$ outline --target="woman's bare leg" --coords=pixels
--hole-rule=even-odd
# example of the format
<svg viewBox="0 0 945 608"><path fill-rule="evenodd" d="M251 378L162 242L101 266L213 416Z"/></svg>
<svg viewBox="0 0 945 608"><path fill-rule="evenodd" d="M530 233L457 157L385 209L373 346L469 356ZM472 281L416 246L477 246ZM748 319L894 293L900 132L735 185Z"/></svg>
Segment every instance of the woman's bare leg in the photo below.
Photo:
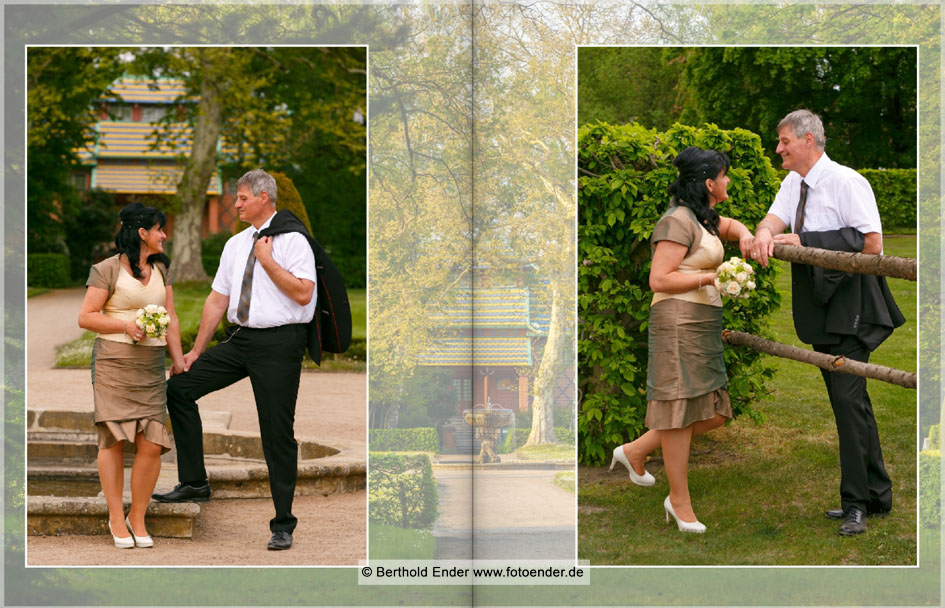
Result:
<svg viewBox="0 0 945 608"><path fill-rule="evenodd" d="M111 447L99 450L97 458L98 472L108 508L111 527L113 534L120 537L128 537L129 533L124 523L123 500L124 456L124 440Z"/></svg>
<svg viewBox="0 0 945 608"><path fill-rule="evenodd" d="M692 425L681 429L669 429L661 431L661 440L664 464L670 487L670 501L677 518L687 522L698 521L692 508L688 485L688 468L689 456L692 433Z"/></svg>
<svg viewBox="0 0 945 608"><path fill-rule="evenodd" d="M146 536L145 513L147 509L159 475L161 466L160 456L161 452L161 446L145 439L143 433L138 433L135 440L137 451L135 459L132 467L131 480L132 503L128 518L137 536Z"/></svg>
<svg viewBox="0 0 945 608"><path fill-rule="evenodd" d="M649 430L634 441L623 445L624 453L637 475L643 475L646 457L661 446L661 430ZM700 435L723 425L727 419L717 413L713 418L696 422L690 425L692 436Z"/></svg>

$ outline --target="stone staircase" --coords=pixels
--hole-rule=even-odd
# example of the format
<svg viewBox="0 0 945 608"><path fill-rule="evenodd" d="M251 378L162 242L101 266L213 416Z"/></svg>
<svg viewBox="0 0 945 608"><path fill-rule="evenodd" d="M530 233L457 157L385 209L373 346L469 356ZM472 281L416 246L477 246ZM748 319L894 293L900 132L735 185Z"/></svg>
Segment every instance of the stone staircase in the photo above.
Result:
<svg viewBox="0 0 945 608"><path fill-rule="evenodd" d="M96 463L97 441L92 412L46 409L28 409L27 416L27 527L30 535L107 534L107 507L101 492ZM257 434L229 430L230 412L200 411L204 434L205 463L213 491L213 499L266 498L270 496L268 476L260 439ZM365 445L361 442L333 439L329 445L312 439L297 438L299 445L299 468L296 495L328 494L361 490L366 487ZM191 538L200 509L197 503L168 504L153 502L148 507L148 529L155 536ZM158 491L168 490L177 484L176 451L173 449L162 457L162 469L157 484ZM134 444L125 444L125 506L130 506L130 466L134 456Z"/></svg>
<svg viewBox="0 0 945 608"><path fill-rule="evenodd" d="M473 427L466 423L461 415L450 418L446 424L453 429L454 434L455 448L449 453L474 457L479 454L481 447L480 443L476 437Z"/></svg>

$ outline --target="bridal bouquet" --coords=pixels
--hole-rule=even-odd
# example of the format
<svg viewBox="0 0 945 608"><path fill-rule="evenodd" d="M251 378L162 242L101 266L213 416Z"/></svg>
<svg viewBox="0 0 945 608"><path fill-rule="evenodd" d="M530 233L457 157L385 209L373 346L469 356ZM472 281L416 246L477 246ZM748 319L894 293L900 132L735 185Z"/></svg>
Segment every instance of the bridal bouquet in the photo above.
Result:
<svg viewBox="0 0 945 608"><path fill-rule="evenodd" d="M752 279L754 271L746 261L738 257L732 257L718 267L715 285L723 295L736 299L744 299L749 297L751 291L755 289L756 285Z"/></svg>
<svg viewBox="0 0 945 608"><path fill-rule="evenodd" d="M140 309L138 309L135 322L138 327L145 332L148 337L155 338L159 338L166 335L169 322L169 317L166 309L162 306L152 304Z"/></svg>

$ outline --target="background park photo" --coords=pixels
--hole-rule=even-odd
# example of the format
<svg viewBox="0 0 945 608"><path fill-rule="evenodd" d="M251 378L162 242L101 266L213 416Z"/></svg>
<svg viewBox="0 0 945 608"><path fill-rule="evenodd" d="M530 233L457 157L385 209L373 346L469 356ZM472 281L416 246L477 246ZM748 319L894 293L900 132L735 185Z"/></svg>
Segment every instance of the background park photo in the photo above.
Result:
<svg viewBox="0 0 945 608"><path fill-rule="evenodd" d="M719 213L753 228L764 217L785 173L775 150L777 121L793 109L805 107L823 116L830 158L855 168L871 182L881 211L886 256L916 257L916 53L912 48L580 48L578 58L579 280L579 384L583 395L579 410L579 555L597 564L916 564L916 535L917 391L869 379L888 468L894 480L894 513L853 543L839 536L822 512L835 501L839 472L833 416L817 367L729 345L724 353L736 420L693 441L690 463L690 492L716 527L700 539L682 539L674 527L661 525L663 491L635 487L622 475L605 471L612 449L644 432L647 343L645 326L651 294L646 283L650 259L649 234L668 204L667 186L675 179L674 154L689 145L722 150L731 158L729 199L718 206ZM725 303L724 327L807 348L797 340L791 317L790 271L786 262L776 261L766 270L755 264L758 288L749 299ZM917 306L915 281L889 279L890 287L908 322L872 355L871 362L915 373L916 369ZM927 467L924 504L932 504L936 492L930 466L937 454L938 418L921 420L920 436L930 438L919 462ZM938 514L922 512L920 530L938 520ZM659 451L647 468L661 472ZM740 253L728 247L726 258Z"/></svg>
<svg viewBox="0 0 945 608"><path fill-rule="evenodd" d="M365 47L31 47L27 54L27 173L28 401L23 424L29 426L27 453L27 510L31 564L108 564L117 559L105 541L104 521L81 516L101 509L102 499L97 497L94 442L90 444L92 396L89 375L94 334L75 327L90 265L112 255L120 208L135 200L167 214L167 244L184 352L191 349L225 240L245 228L234 207L236 180L246 171L260 166L277 178L277 209L293 210L324 248L345 279L353 315L353 342L346 354L325 356L318 367L306 356L296 415L296 434L302 447L297 512L308 513L310 541L285 563L312 564L354 563L366 555L366 178L367 68ZM247 518L266 517L266 479L254 402L248 379L200 401L215 494L222 499L194 513L170 515L152 503L155 535L167 537L154 554L135 556L143 563L213 563L220 553L228 563L269 563L270 556L237 551L239 536L224 531L246 525ZM167 456L157 488L172 487L175 475L173 454ZM262 479L230 486L226 479ZM223 339L225 319L210 344ZM334 537L334 548L320 544Z"/></svg>

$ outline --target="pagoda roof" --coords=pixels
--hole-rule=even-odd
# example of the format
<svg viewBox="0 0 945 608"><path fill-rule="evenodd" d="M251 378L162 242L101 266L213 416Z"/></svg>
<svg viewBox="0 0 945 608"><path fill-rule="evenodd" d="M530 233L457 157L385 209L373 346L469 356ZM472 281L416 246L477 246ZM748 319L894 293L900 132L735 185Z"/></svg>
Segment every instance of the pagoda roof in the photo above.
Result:
<svg viewBox="0 0 945 608"><path fill-rule="evenodd" d="M101 98L105 101L120 101L128 103L145 103L168 104L176 101L187 92L186 85L182 79L167 79L163 78L155 79L124 76L115 81L109 90L111 94Z"/></svg>
<svg viewBox="0 0 945 608"><path fill-rule="evenodd" d="M530 338L526 336L450 336L437 339L430 349L419 357L419 364L426 366L479 366L483 365L528 366L532 363Z"/></svg>
<svg viewBox="0 0 945 608"><path fill-rule="evenodd" d="M454 291L455 301L441 313L433 316L434 320L446 327L505 328L517 328L530 329L530 299L529 290L525 288L501 288L473 289L465 288Z"/></svg>
<svg viewBox="0 0 945 608"><path fill-rule="evenodd" d="M84 160L95 158L173 158L179 155L182 150L190 150L192 129L184 123L178 123L166 126L159 126L153 123L137 122L100 121L95 125L100 135L93 151L86 149L79 150L79 157ZM151 149L154 139L151 134L157 127L169 132L157 149Z"/></svg>
<svg viewBox="0 0 945 608"><path fill-rule="evenodd" d="M175 162L162 161L136 164L109 162L101 162L94 168L92 186L120 193L145 194L175 194L183 172L183 166ZM218 195L222 191L219 171L215 172L208 185L207 194Z"/></svg>

